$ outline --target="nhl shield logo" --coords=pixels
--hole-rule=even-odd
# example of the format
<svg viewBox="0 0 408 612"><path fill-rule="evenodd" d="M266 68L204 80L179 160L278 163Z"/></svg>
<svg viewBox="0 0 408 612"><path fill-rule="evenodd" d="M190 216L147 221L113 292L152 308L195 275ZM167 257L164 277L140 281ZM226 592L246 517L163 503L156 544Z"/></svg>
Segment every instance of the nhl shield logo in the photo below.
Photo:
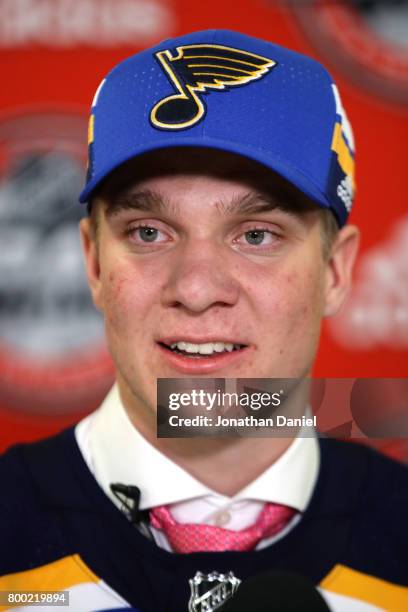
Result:
<svg viewBox="0 0 408 612"><path fill-rule="evenodd" d="M194 578L189 580L191 591L191 596L189 602L189 612L214 612L220 609L226 601L232 597L242 580L235 577L231 571L227 574L222 574L215 571L209 574L204 574L201 572L197 572Z"/></svg>

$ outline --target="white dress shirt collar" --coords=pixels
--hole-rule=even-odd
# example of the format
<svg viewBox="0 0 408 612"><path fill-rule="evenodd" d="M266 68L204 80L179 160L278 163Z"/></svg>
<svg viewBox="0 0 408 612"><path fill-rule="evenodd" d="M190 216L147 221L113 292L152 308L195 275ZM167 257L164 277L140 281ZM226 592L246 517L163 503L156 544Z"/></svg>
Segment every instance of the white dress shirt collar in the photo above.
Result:
<svg viewBox="0 0 408 612"><path fill-rule="evenodd" d="M302 512L306 507L311 497L318 474L320 457L317 437L297 437L281 457L258 477L232 498L224 497L210 489L156 449L144 438L132 424L123 406L116 384L107 396L99 409L87 417L77 425L76 436L81 451L88 465L101 487L117 506L121 505L110 489L110 484L116 482L136 486L141 490L140 508L144 509L159 505L174 504L205 496L218 499L217 506L242 500L253 500L285 504ZM242 459L248 461L250 456Z"/></svg>

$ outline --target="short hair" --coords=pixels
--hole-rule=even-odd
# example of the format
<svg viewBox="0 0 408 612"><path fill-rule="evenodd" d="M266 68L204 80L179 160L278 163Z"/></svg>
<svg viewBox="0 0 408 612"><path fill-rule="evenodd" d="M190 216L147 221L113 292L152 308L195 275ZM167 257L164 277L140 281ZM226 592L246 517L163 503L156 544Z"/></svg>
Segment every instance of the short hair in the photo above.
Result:
<svg viewBox="0 0 408 612"><path fill-rule="evenodd" d="M338 222L334 214L330 209L326 208L319 207L318 213L320 218L320 224L322 243L322 247L323 257L326 262L329 259L331 252L332 247L334 243L339 232L339 227Z"/></svg>

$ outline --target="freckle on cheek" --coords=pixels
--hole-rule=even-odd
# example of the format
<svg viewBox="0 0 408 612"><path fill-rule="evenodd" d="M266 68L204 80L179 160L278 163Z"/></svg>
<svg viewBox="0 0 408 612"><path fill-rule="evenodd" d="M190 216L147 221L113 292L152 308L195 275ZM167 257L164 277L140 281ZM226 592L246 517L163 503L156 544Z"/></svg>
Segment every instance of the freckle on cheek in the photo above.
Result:
<svg viewBox="0 0 408 612"><path fill-rule="evenodd" d="M287 278L283 279L286 280L288 284L290 284L294 283L297 279L297 275L296 273L292 273L285 277Z"/></svg>
<svg viewBox="0 0 408 612"><path fill-rule="evenodd" d="M122 278L116 279L115 278L114 274L112 273L112 285L111 290L113 294L113 295L118 296L121 294L122 290L123 287L126 282L126 280Z"/></svg>

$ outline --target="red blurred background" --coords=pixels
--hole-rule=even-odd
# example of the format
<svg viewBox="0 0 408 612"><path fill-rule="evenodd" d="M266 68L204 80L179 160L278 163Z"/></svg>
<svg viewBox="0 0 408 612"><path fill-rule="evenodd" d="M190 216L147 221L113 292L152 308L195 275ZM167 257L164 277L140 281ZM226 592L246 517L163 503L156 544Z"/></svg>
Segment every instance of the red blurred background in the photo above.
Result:
<svg viewBox="0 0 408 612"><path fill-rule="evenodd" d="M112 368L103 343L102 325L88 303L82 279L80 292L75 284L80 273L74 231L80 210L75 200L85 165L87 115L95 91L104 74L124 57L168 37L191 31L216 27L240 30L308 54L323 62L334 75L355 133L357 152L357 201L351 219L362 228L362 247L357 266L354 291L340 316L326 323L314 374L323 377L408 377L408 218L406 189L408 125L408 42L398 2L377 2L322 0L207 0L199 3L175 0L0 0L0 54L2 70L0 109L0 271L0 415L0 451L14 442L41 438L66 427L97 406L112 381ZM406 440L383 440L374 443L386 452L407 461L408 455Z"/></svg>

